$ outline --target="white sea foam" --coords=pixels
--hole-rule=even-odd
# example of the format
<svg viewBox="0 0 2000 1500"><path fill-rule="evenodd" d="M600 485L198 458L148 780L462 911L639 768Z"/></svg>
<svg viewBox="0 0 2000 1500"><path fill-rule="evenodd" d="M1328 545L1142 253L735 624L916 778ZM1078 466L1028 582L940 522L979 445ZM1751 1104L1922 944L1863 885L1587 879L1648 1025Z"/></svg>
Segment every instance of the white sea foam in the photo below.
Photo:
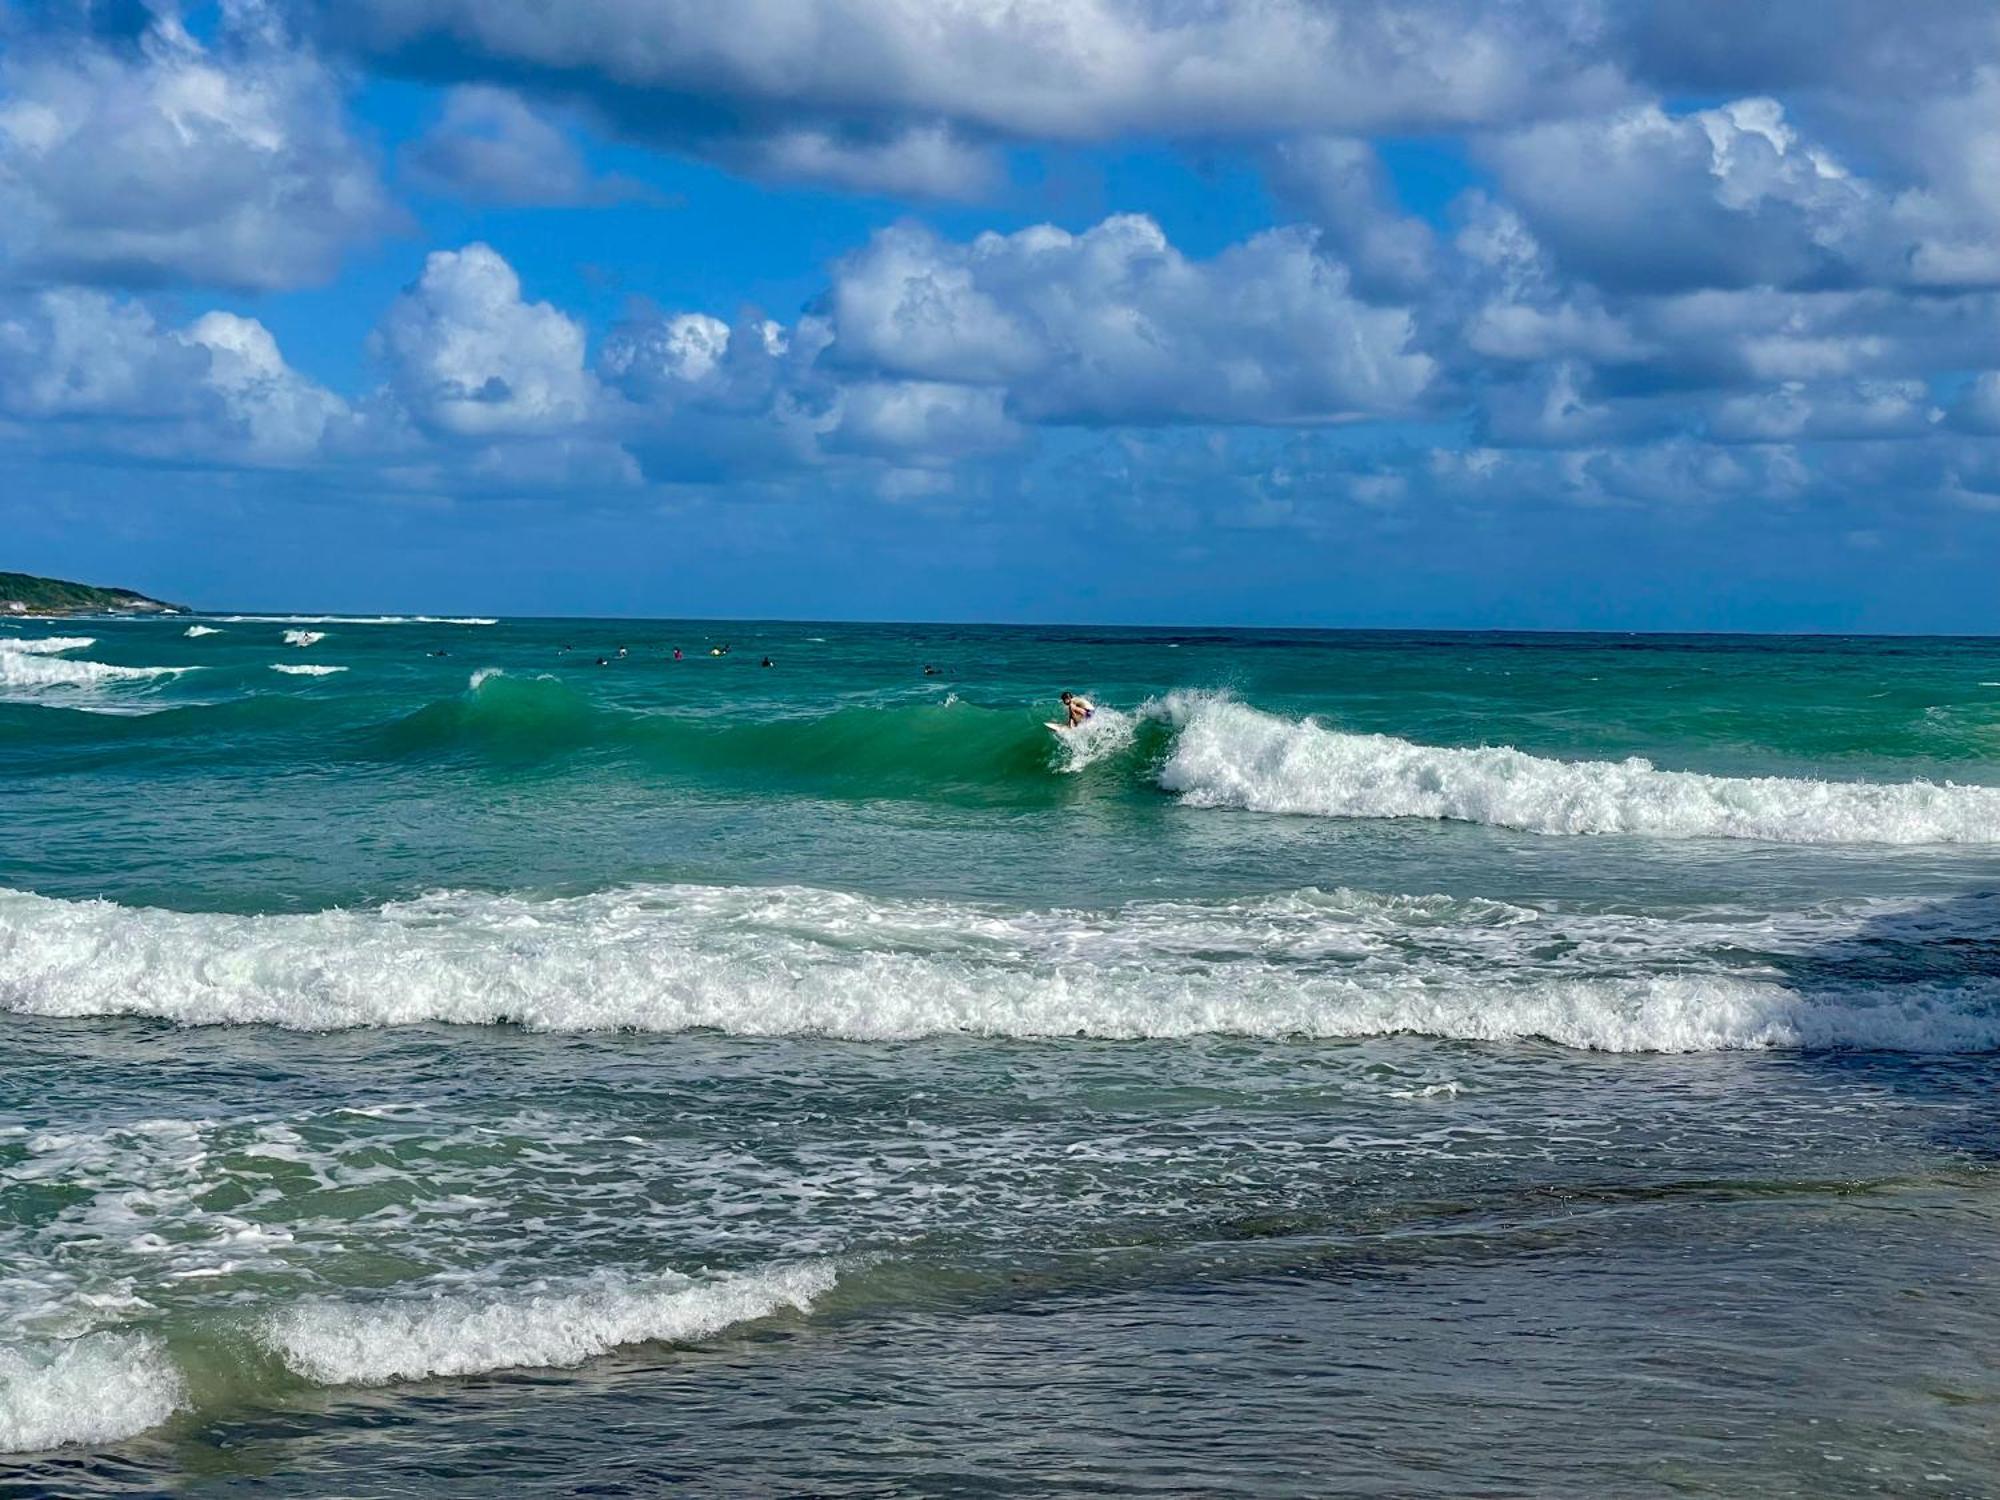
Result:
<svg viewBox="0 0 2000 1500"><path fill-rule="evenodd" d="M363 1305L323 1302L292 1307L272 1317L265 1338L294 1372L322 1384L374 1384L520 1368L571 1367L625 1345L649 1342L688 1342L709 1338L732 1326L790 1309L803 1312L835 1283L834 1268L819 1262L703 1281L671 1276L635 1282L603 1277L587 1285L551 1286L508 1299L461 1295Z"/></svg>
<svg viewBox="0 0 2000 1500"><path fill-rule="evenodd" d="M286 644L301 648L309 647L326 637L324 632L293 629L283 632L283 639Z"/></svg>
<svg viewBox="0 0 2000 1500"><path fill-rule="evenodd" d="M95 637L50 637L23 639L0 638L0 653L27 655L40 655L57 654L87 648L95 644Z"/></svg>
<svg viewBox="0 0 2000 1500"><path fill-rule="evenodd" d="M1501 903L1306 891L1242 902L1143 902L1109 912L999 911L959 903L885 900L816 890L654 886L555 900L450 892L378 908L266 916L173 912L0 892L0 1009L53 1016L138 1015L194 1024L260 1023L303 1029L427 1023L514 1024L545 1030L623 1029L893 1040L949 1033L1009 1037L1172 1038L1214 1033L1267 1037L1344 1038L1404 1032L1488 1042L1538 1038L1581 1049L1672 1052L1756 1048L1982 1051L2000 1048L2000 977L1940 970L1883 979L1870 946L1884 932L1920 931L1926 945L1950 935L1934 924L1957 919L1974 936L1996 924L1993 912L1934 919L1905 902L1856 903L1788 914L1724 913L1692 918L1560 914ZM1858 957L1849 983L1828 958Z"/></svg>
<svg viewBox="0 0 2000 1500"><path fill-rule="evenodd" d="M1378 734L1346 733L1309 720L1289 720L1213 694L1176 694L1148 708L1178 730L1158 781L1189 805L1328 817L1453 819L1546 834L1638 833L1665 837L1751 839L1785 843L2000 844L2000 788L1919 781L1881 784L1778 777L1731 777L1658 769L1645 760L1563 762L1504 747L1445 748Z"/></svg>
<svg viewBox="0 0 2000 1500"><path fill-rule="evenodd" d="M146 680L177 675L197 668L122 666L72 658L63 654L91 647L96 639L87 637L51 637L21 640L0 638L0 688L36 690L74 688L89 689L116 682Z"/></svg>
<svg viewBox="0 0 2000 1500"><path fill-rule="evenodd" d="M116 1441L161 1423L186 1402L185 1388L178 1371L159 1344L144 1335L101 1332L70 1340L0 1346L0 1452L31 1452L65 1445Z"/></svg>
<svg viewBox="0 0 2000 1500"><path fill-rule="evenodd" d="M1066 773L1077 773L1096 763L1120 753L1130 746L1135 736L1137 722L1134 717L1114 709L1099 706L1090 718L1073 727L1063 730L1057 736L1061 754L1058 769Z"/></svg>
<svg viewBox="0 0 2000 1500"><path fill-rule="evenodd" d="M338 665L299 664L271 664L271 670L290 675L307 676L324 676L348 671L347 666Z"/></svg>
<svg viewBox="0 0 2000 1500"><path fill-rule="evenodd" d="M188 626L183 635L189 638L198 638L223 633L219 628L197 624Z"/></svg>

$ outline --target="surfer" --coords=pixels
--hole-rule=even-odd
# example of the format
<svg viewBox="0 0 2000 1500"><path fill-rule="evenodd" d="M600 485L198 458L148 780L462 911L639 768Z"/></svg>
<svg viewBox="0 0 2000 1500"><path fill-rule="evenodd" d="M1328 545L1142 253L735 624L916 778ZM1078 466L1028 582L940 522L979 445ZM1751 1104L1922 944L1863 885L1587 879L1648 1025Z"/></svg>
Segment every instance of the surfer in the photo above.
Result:
<svg viewBox="0 0 2000 1500"><path fill-rule="evenodd" d="M1065 709L1067 717L1067 728L1073 729L1092 717L1095 712L1095 705L1085 696L1068 691L1060 693L1060 700Z"/></svg>
<svg viewBox="0 0 2000 1500"><path fill-rule="evenodd" d="M767 655L760 660L760 666L764 668L770 668L775 665L771 657Z"/></svg>
<svg viewBox="0 0 2000 1500"><path fill-rule="evenodd" d="M683 660L683 653L681 648L675 647L672 652L671 660L678 661Z"/></svg>

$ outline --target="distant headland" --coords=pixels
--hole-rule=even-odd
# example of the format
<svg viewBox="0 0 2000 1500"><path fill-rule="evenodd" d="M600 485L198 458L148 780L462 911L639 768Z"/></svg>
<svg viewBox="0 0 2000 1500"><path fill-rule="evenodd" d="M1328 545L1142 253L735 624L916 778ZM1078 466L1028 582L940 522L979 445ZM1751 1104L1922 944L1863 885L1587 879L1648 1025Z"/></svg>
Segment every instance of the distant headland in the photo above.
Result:
<svg viewBox="0 0 2000 1500"><path fill-rule="evenodd" d="M13 572L0 572L0 618L9 615L91 614L98 613L183 613L186 607L161 601L127 589L101 587Z"/></svg>

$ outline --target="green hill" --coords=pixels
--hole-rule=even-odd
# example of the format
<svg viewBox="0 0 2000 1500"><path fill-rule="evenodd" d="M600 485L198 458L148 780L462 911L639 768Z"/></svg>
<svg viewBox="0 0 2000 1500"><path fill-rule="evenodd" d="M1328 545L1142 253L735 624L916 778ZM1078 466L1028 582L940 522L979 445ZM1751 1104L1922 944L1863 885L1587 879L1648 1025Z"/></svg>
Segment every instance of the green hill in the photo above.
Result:
<svg viewBox="0 0 2000 1500"><path fill-rule="evenodd" d="M179 612L185 607L166 603L126 589L106 588L12 572L0 572L0 615L28 613L39 614L127 612Z"/></svg>

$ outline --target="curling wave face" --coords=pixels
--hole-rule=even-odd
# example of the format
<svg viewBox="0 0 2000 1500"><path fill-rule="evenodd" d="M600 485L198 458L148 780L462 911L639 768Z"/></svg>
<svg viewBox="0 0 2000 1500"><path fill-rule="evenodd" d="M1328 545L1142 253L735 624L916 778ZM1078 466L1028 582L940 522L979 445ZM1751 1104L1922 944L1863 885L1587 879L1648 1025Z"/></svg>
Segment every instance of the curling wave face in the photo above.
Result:
<svg viewBox="0 0 2000 1500"><path fill-rule="evenodd" d="M1188 692L1149 701L1129 714L1106 708L1083 727L1052 740L1031 712L953 702L857 707L763 722L637 712L606 707L556 678L481 673L460 698L433 703L380 731L379 744L396 754L474 753L502 759L533 759L588 749L629 753L661 769L842 784L880 796L978 792L995 799L1052 800L1066 789L1050 775L1094 770L1173 793L1187 806L1335 818L1452 820L1549 835L1617 834L1809 844L2000 845L2000 788L1919 781L1875 783L1772 776L1736 777L1660 769L1643 760L1558 760L1502 747L1440 747L1270 714L1221 694Z"/></svg>
<svg viewBox="0 0 2000 1500"><path fill-rule="evenodd" d="M0 1007L45 1016L144 1016L191 1024L266 1024L307 1030L439 1022L565 1031L620 1029L885 1041L931 1036L1171 1038L1208 1034L1327 1039L1410 1033L1488 1043L1538 1039L1585 1050L1674 1052L1772 1048L1980 1052L2000 1047L2000 964L1963 965L1994 927L1994 901L1975 902L1944 918L1907 903L1858 902L1772 916L1722 910L1679 917L1573 913L1500 903L1308 890L1242 901L1137 903L1109 911L999 910L959 903L874 898L806 888L646 886L560 900L452 892L370 909L259 917L166 911L0 893Z"/></svg>

